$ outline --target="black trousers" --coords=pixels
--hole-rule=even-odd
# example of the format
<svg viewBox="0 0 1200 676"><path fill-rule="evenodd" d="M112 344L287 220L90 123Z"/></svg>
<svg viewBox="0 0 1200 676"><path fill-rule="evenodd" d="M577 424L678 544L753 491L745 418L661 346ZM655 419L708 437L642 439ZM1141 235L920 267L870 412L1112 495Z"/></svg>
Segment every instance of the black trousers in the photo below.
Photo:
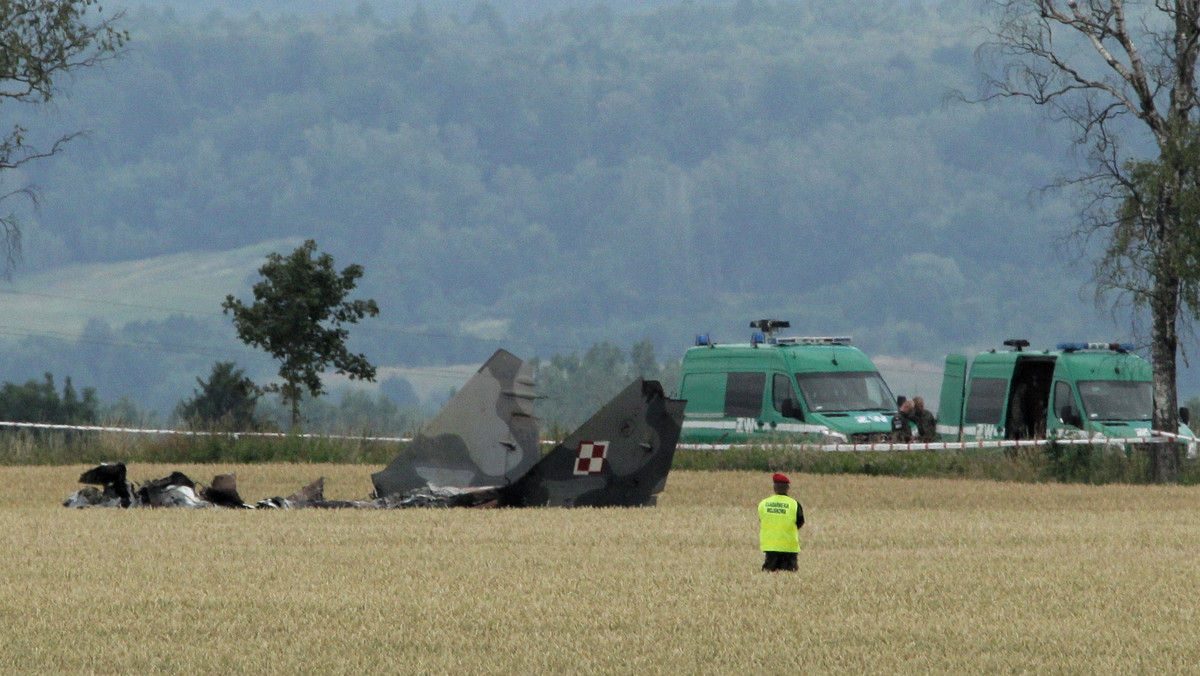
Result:
<svg viewBox="0 0 1200 676"><path fill-rule="evenodd" d="M798 571L798 553L766 551L765 558L762 568L763 571L777 571L781 570L790 571Z"/></svg>

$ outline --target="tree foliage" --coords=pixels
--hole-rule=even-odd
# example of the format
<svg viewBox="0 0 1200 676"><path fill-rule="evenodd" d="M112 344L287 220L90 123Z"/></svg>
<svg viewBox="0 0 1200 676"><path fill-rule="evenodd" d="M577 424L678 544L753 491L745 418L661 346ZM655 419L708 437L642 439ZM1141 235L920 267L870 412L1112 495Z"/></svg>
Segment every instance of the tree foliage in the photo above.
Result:
<svg viewBox="0 0 1200 676"><path fill-rule="evenodd" d="M255 410L260 391L251 379L245 376L243 370L236 368L235 362L216 362L207 381L196 378L199 388L191 399L179 402L175 413L178 418L192 427L205 429L218 428L232 430L255 430L258 426Z"/></svg>
<svg viewBox="0 0 1200 676"><path fill-rule="evenodd" d="M374 300L346 300L363 274L362 266L350 265L338 273L331 255L323 252L315 257L317 246L315 240L307 240L287 257L274 253L267 255L268 262L258 269L264 279L253 286L254 302L248 305L229 294L223 304L224 312L231 315L239 338L247 344L263 349L280 362L279 375L284 382L267 384L262 390L280 393L284 402L290 404L293 424L299 424L301 418L299 404L305 393L315 398L325 391L320 375L330 366L353 379L375 380L375 369L363 355L350 352L345 343L349 333L344 324L352 324L365 317L378 315L379 309Z"/></svg>
<svg viewBox="0 0 1200 676"><path fill-rule="evenodd" d="M121 12L109 18L99 18L100 8L96 0L6 0L0 3L0 102L39 105L52 101L62 79L74 71L90 66L117 53L129 38L128 33L115 27ZM29 137L30 128L17 122L0 136L0 173L15 169L32 160L56 154L76 133L59 136L47 145L37 145ZM7 259L10 267L20 248L20 228L15 216L0 217ZM0 201L15 194L35 196L31 189L21 188L0 196Z"/></svg>
<svg viewBox="0 0 1200 676"><path fill-rule="evenodd" d="M0 390L0 420L22 422L82 425L96 424L98 402L95 389L90 387L84 389L81 396L74 388L70 377L65 378L61 395L57 392L52 373L45 373L42 381L30 380L22 385L6 382Z"/></svg>
<svg viewBox="0 0 1200 676"><path fill-rule="evenodd" d="M1156 276L1164 271L1179 271L1178 292L1180 307L1188 317L1195 317L1200 308L1200 135L1195 124L1186 124L1188 128L1179 132L1176 142L1166 147L1156 160L1129 160L1124 167L1125 180L1118 194L1119 200L1103 256L1096 263L1097 276L1107 288L1127 294L1137 306L1151 307L1160 302L1154 296ZM1183 226L1168 234L1160 225L1164 219L1176 220Z"/></svg>

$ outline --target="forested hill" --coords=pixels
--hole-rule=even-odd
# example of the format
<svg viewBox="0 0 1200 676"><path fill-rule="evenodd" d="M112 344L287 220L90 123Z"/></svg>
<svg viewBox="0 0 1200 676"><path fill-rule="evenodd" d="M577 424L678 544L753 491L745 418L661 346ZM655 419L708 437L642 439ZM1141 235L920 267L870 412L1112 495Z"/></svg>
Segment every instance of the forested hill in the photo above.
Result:
<svg viewBox="0 0 1200 676"><path fill-rule="evenodd" d="M230 255L266 243L312 237L340 263L365 266L361 295L377 299L386 331L361 333L357 348L382 365L477 363L501 345L528 357L650 337L663 358L676 357L699 330L742 340L750 318L789 318L798 333L849 333L869 352L939 364L944 354L1026 336L1036 344L1126 335L1126 324L1095 309L1085 287L1086 269L1072 268L1055 244L1075 220L1066 198L1036 193L1067 165L1066 144L1038 115L1020 106L948 103L950 90L974 91L978 14L961 2L741 1L648 7L573 6L520 21L484 2L464 11L373 12L369 3L339 14L183 14L160 8L131 8L124 21L133 38L128 55L80 75L52 113L56 128L86 127L91 134L28 174L42 189L41 210L30 214L17 282L86 264L112 264L196 252ZM217 313L225 292L248 296L250 269L240 287L214 290L211 308L148 302L136 332L181 332L212 347L173 366L183 373L181 399L216 355L233 354L233 331ZM9 359L8 380L40 375L53 352ZM186 274L153 281L157 297L195 291ZM170 310L207 312L183 318L204 329L165 329ZM117 396L66 363L52 367ZM114 331L127 330L97 304L96 315ZM93 299L104 291L94 286L78 293Z"/></svg>

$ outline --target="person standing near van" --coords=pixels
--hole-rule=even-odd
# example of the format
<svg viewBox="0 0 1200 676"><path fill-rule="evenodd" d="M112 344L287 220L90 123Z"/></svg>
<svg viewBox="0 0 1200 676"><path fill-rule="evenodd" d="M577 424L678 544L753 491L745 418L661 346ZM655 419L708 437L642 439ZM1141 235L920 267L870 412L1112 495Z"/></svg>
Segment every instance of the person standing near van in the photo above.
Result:
<svg viewBox="0 0 1200 676"><path fill-rule="evenodd" d="M896 414L892 417L891 424L891 439L892 443L908 443L912 441L912 433L910 423L914 402L910 400L901 401Z"/></svg>
<svg viewBox="0 0 1200 676"><path fill-rule="evenodd" d="M799 503L788 495L790 481L786 475L777 472L773 476L774 494L758 503L758 511L760 526L760 547L765 555L762 571L798 570L798 553L800 549L798 535L799 530L804 524L803 510Z"/></svg>
<svg viewBox="0 0 1200 676"><path fill-rule="evenodd" d="M934 415L929 411L925 407L923 398L919 396L912 400L912 408L910 413L907 417L916 425L917 431L917 440L921 442L932 442L936 440L937 434L937 421Z"/></svg>

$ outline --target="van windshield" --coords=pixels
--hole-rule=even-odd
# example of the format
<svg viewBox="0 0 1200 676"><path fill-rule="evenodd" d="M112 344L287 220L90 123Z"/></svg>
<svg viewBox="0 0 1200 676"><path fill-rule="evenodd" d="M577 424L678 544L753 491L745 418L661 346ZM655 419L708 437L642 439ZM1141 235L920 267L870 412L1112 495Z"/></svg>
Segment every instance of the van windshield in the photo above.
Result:
<svg viewBox="0 0 1200 676"><path fill-rule="evenodd" d="M1089 420L1151 420L1153 407L1153 391L1151 382L1115 381L1080 381L1078 385L1086 415Z"/></svg>
<svg viewBox="0 0 1200 676"><path fill-rule="evenodd" d="M815 412L865 411L895 411L894 398L884 381L877 372L830 372L828 373L796 373L796 380L808 410Z"/></svg>

